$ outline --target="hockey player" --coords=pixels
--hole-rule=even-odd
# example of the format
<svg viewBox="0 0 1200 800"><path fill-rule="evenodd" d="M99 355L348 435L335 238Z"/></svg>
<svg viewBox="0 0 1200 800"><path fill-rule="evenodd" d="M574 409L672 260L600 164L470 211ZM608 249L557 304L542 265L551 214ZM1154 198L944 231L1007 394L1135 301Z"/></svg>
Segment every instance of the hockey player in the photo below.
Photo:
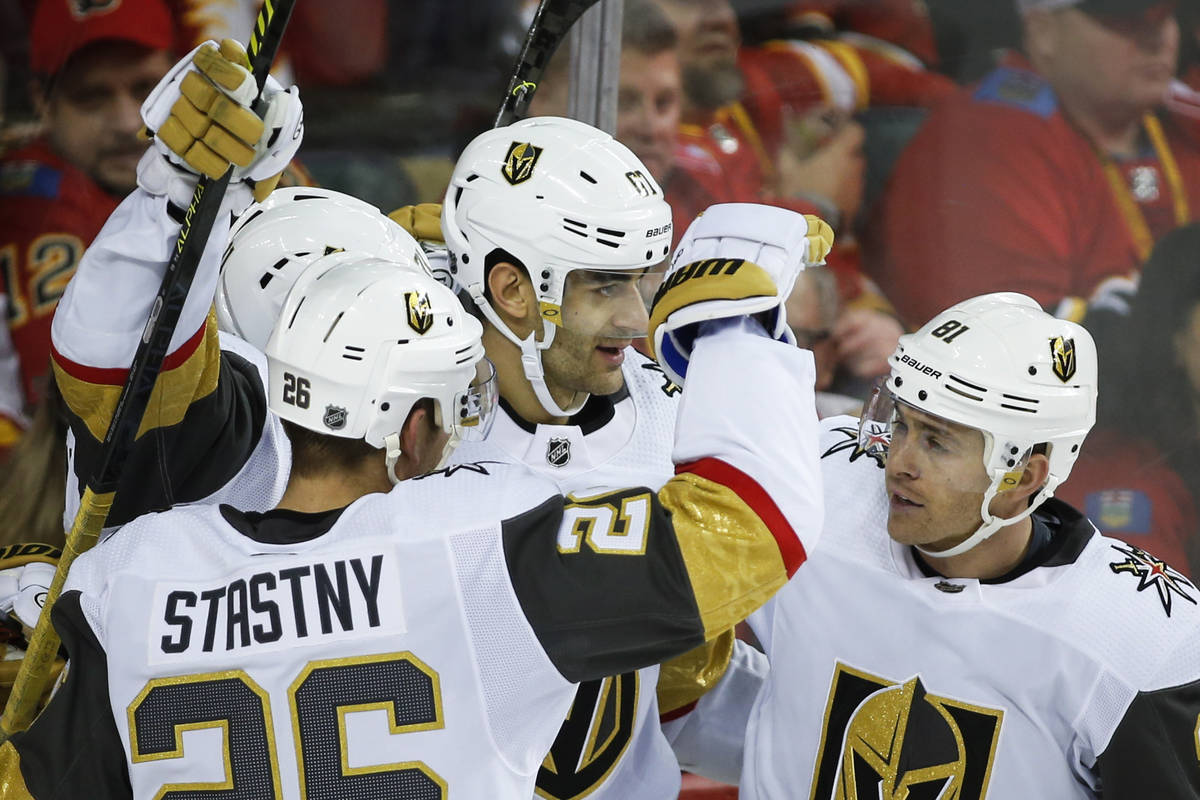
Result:
<svg viewBox="0 0 1200 800"><path fill-rule="evenodd" d="M734 255L755 250L761 265L734 258L679 265L657 297L653 327L672 342L672 363L692 387L678 419L677 474L660 491L625 489L587 497L561 496L555 484L518 464L483 461L431 472L459 437L486 434L495 388L481 341L482 326L432 276L356 253L333 253L311 264L292 289L268 346L268 407L285 422L293 448L288 486L278 507L262 515L227 505L197 504L139 518L76 562L54 618L72 657L70 675L33 727L0 748L0 782L9 797L151 797L220 787L246 797L389 796L526 798L580 681L641 667L695 647L747 614L798 569L820 523L819 497L790 465L816 477L811 355L773 340L786 328L781 305L803 262L803 232L794 252L729 239L721 245ZM218 364L218 411L264 401L259 383L225 379ZM87 747L72 746L80 730L88 732Z"/></svg>
<svg viewBox="0 0 1200 800"><path fill-rule="evenodd" d="M488 441L459 448L455 460L499 459L520 461L553 480L564 493L591 494L635 482L658 488L674 474L669 455L679 387L629 344L646 333L647 315L635 282L666 257L671 239L671 213L654 178L628 149L589 125L559 118L535 118L479 135L459 157L442 209L440 229L450 252L450 275L484 319L484 344L499 376L500 412ZM658 666L582 685L575 705L538 778L538 794L551 800L674 797L680 789L679 766L658 724L659 716L695 700L691 681L708 656L697 653L698 661L687 665L684 687L659 682ZM710 220L728 219L729 231L770 230L772 235L741 243L752 260L758 252L806 254L810 264L824 259L833 235L822 221L778 208L731 205L710 211ZM734 640L729 631L720 649L727 657ZM419 235L437 235L427 228L413 230Z"/></svg>
<svg viewBox="0 0 1200 800"><path fill-rule="evenodd" d="M1095 416L1097 357L1091 336L1078 325L1050 317L1031 297L993 293L957 304L900 341L883 394L886 413L823 421L822 463L828 521L801 581L793 581L750 621L771 659L771 670L750 715L740 797L883 797L1176 799L1200 797L1200 612L1197 587L1158 558L1132 545L1100 535L1088 518L1051 495L1069 473Z"/></svg>

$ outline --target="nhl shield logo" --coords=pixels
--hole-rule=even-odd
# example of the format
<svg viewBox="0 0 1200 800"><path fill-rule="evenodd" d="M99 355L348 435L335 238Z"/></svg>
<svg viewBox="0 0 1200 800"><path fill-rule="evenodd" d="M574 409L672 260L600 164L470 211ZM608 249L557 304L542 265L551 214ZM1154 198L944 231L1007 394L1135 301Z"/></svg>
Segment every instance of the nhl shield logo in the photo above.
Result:
<svg viewBox="0 0 1200 800"><path fill-rule="evenodd" d="M529 143L513 141L509 147L502 170L502 175L510 184L515 186L528 180L532 175L534 167L544 148L536 147Z"/></svg>
<svg viewBox="0 0 1200 800"><path fill-rule="evenodd" d="M1073 339L1059 336L1050 339L1050 346L1052 361L1052 371L1062 382L1067 383L1073 378L1076 372L1076 358L1075 345Z"/></svg>
<svg viewBox="0 0 1200 800"><path fill-rule="evenodd" d="M547 446L546 459L549 464L555 467L562 467L568 464L571 458L570 445L570 439L560 437L550 438Z"/></svg>
<svg viewBox="0 0 1200 800"><path fill-rule="evenodd" d="M332 430L339 430L345 427L347 420L348 413L347 408L330 405L328 405L323 416L323 424L328 428Z"/></svg>
<svg viewBox="0 0 1200 800"><path fill-rule="evenodd" d="M433 322L433 316L429 298L425 292L405 292L407 311L407 320L410 327L419 335L423 335L431 329Z"/></svg>

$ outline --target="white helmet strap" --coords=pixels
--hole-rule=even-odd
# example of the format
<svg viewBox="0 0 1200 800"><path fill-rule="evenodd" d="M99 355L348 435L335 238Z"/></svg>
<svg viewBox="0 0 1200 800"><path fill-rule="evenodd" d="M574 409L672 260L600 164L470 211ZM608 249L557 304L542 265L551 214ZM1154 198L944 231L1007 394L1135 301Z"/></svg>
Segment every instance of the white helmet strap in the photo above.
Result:
<svg viewBox="0 0 1200 800"><path fill-rule="evenodd" d="M400 442L400 436L398 432L394 432L386 435L384 439L386 466L389 479L393 485L399 484L400 480L394 470L396 464L402 454Z"/></svg>
<svg viewBox="0 0 1200 800"><path fill-rule="evenodd" d="M552 396L545 381L542 352L551 346L556 332L556 325L542 318L543 338L539 343L533 331L523 339L518 337L499 316L484 296L480 286L469 287L469 292L478 307L484 315L506 338L520 349L524 375L532 387L539 402L545 411L555 417L569 417L581 410L589 396L585 393L582 400L566 408L560 407Z"/></svg>
<svg viewBox="0 0 1200 800"><path fill-rule="evenodd" d="M1003 528L1016 523L1030 516L1052 493L1052 486L1048 481L1026 508L1013 517L1003 518L992 515L989 508L992 500L998 493L1003 481L1003 475L994 479L982 499L980 511L982 523L978 529L959 544L944 550L932 550L918 545L917 549L923 554L934 557L943 558L959 555L974 548Z"/></svg>

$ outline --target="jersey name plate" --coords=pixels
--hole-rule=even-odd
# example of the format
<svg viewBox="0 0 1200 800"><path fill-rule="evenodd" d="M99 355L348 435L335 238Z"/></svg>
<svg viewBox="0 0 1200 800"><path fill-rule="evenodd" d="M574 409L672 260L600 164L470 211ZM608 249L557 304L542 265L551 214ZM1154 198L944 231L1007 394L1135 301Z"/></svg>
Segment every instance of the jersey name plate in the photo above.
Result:
<svg viewBox="0 0 1200 800"><path fill-rule="evenodd" d="M199 582L162 581L155 584L147 643L149 664L202 660L207 656L224 657L234 653L248 655L336 641L394 635L406 632L396 554L391 548L378 546L360 551L267 561L256 560L235 572Z"/></svg>

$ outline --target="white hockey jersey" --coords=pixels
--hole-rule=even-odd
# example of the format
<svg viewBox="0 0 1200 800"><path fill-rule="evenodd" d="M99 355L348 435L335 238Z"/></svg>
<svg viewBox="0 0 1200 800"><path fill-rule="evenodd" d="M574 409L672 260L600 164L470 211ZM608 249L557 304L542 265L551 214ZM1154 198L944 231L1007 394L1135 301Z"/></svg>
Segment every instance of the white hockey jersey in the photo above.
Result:
<svg viewBox="0 0 1200 800"><path fill-rule="evenodd" d="M670 381L656 363L628 347L622 367L625 388L610 397L593 396L568 425L532 425L520 419L504 402L486 442L463 444L452 456L455 463L494 458L523 463L555 482L561 492L583 497L599 494L626 485L644 485L657 490L675 473L670 456L681 388ZM677 797L680 789L680 768L660 727L656 687L660 667L656 665L580 685L576 700L537 778L537 796L557 800L587 797L597 800L654 800Z"/></svg>
<svg viewBox="0 0 1200 800"><path fill-rule="evenodd" d="M1179 573L1134 546L1101 536L1089 522L1066 504L1051 499L1036 514L1054 533L1041 564L999 582L928 577L906 548L887 535L887 499L882 465L856 446L857 419L844 417L823 421L822 459L827 515L822 537L805 570L750 620L771 659L771 670L750 714L740 798L937 798L1011 800L1032 798L1179 799L1200 797L1200 592Z"/></svg>

